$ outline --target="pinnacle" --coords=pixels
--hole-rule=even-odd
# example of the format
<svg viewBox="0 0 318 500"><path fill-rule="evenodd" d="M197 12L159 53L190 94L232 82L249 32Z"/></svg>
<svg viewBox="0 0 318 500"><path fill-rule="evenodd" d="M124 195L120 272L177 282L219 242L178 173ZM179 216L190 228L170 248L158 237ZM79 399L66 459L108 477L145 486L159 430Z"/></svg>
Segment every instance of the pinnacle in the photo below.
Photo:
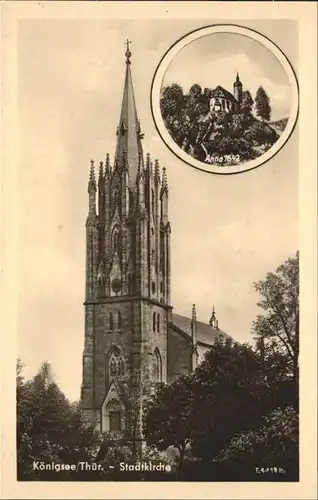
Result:
<svg viewBox="0 0 318 500"><path fill-rule="evenodd" d="M92 189L96 191L96 184L95 171L94 160L91 160L90 165L90 166L89 182L88 187L90 191Z"/></svg>
<svg viewBox="0 0 318 500"><path fill-rule="evenodd" d="M167 168L163 167L162 172L162 189L164 189L168 191L168 183L167 178L166 169Z"/></svg>
<svg viewBox="0 0 318 500"><path fill-rule="evenodd" d="M106 154L105 165L105 179L110 173L110 160L109 153Z"/></svg>
<svg viewBox="0 0 318 500"><path fill-rule="evenodd" d="M192 321L196 321L196 306L194 303L192 306Z"/></svg>
<svg viewBox="0 0 318 500"><path fill-rule="evenodd" d="M104 162L100 161L99 168L99 182L100 184L103 180L103 173L104 175L103 168L103 163Z"/></svg>
<svg viewBox="0 0 318 500"><path fill-rule="evenodd" d="M155 178L158 180L160 180L160 171L159 162L156 158L155 163Z"/></svg>
<svg viewBox="0 0 318 500"><path fill-rule="evenodd" d="M215 307L213 303L213 305L212 314L210 319L209 321L209 325L214 328L217 328L218 330L218 321L215 314Z"/></svg>
<svg viewBox="0 0 318 500"><path fill-rule="evenodd" d="M147 153L146 158L146 167L149 172L151 167L151 162L150 155L151 154Z"/></svg>

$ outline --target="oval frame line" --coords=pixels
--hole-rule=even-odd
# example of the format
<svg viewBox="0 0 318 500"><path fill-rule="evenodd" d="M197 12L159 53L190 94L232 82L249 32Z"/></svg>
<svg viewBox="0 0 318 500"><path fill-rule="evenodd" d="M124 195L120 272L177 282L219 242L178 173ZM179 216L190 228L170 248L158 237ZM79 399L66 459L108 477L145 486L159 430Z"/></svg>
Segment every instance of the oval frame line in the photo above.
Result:
<svg viewBox="0 0 318 500"><path fill-rule="evenodd" d="M259 167L274 157L284 146L293 133L297 123L299 112L299 85L296 73L291 63L288 58L284 53L274 42L264 35L253 29L234 24L217 23L196 29L179 38L165 53L159 62L156 69L151 83L150 94L150 104L153 120L157 131L162 140L172 153L181 160L192 167L204 172L220 175L231 175L249 171ZM180 148L172 138L167 130L162 117L160 107L160 95L164 76L170 64L180 51L187 45L204 36L216 33L225 33L241 35L248 37L259 43L269 50L273 56L278 60L285 72L290 86L291 98L290 111L287 124L281 135L269 150L258 157L254 159L238 165L226 166L221 167L211 164L206 164L206 169L204 163L192 157Z"/></svg>

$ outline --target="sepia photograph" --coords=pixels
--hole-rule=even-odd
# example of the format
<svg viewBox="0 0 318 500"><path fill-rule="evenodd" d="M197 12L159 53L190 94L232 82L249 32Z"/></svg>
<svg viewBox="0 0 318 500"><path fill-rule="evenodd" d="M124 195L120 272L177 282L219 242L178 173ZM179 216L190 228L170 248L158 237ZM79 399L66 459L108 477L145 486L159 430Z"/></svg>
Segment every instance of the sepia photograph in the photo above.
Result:
<svg viewBox="0 0 318 500"><path fill-rule="evenodd" d="M19 28L19 102L21 149L19 176L20 271L19 330L17 372L17 479L21 481L298 481L298 413L299 291L297 184L297 130L271 165L231 180L195 171L172 154L156 134L149 103L151 79L167 43L164 21L148 26L145 22L53 21L22 21ZM288 115L289 95L285 95L272 118L278 120ZM171 31L186 32L185 22L171 22ZM234 94L243 90L237 73ZM289 48L296 65L296 43ZM218 90L211 98L215 110ZM143 62L146 57L153 64L145 68ZM232 106L232 97L221 105Z"/></svg>
<svg viewBox="0 0 318 500"><path fill-rule="evenodd" d="M310 216L314 199L314 118L304 129L307 113L315 103L308 52L304 29L310 15L276 6L256 6L244 16L236 4L226 17L214 2L199 10L190 1L181 8L179 3L144 2L144 10L137 12L129 2L53 2L5 9L4 45L3 112L3 162L4 305L3 420L4 492L7 498L198 498L303 498L313 498L314 462L308 451L317 433L312 426L316 402L314 351L317 337L314 275L315 233ZM312 20L307 33L315 33Z"/></svg>

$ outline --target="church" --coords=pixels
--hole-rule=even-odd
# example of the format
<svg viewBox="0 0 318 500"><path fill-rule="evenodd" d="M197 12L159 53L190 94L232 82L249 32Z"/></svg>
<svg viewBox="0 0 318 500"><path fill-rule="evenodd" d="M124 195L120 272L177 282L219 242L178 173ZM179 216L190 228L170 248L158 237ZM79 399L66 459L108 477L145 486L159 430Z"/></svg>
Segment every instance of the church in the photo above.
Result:
<svg viewBox="0 0 318 500"><path fill-rule="evenodd" d="M210 112L220 113L221 112L225 112L225 113L237 111L239 110L241 105L244 98L252 99L249 91L243 91L243 85L239 77L238 72L236 78L233 85L233 94L221 86L217 86L214 90L211 91L210 102Z"/></svg>
<svg viewBox="0 0 318 500"><path fill-rule="evenodd" d="M118 382L124 380L129 399L136 396L142 399L144 381L143 373L147 373L148 381L170 383L177 379L181 374L193 372L218 335L227 336L219 327L214 308L210 320L205 323L197 320L195 305L190 306L190 318L174 313L171 301L171 227L168 208L169 190L166 168L161 168L158 161L143 153L141 128L137 113L131 73L131 53L127 42L125 79L120 117L117 131L116 148L113 162L107 153L105 162L100 162L97 171L93 160L91 161L88 185L88 214L86 222L86 260L85 335L83 355L83 373L81 391L81 406L87 419L96 421L98 430L120 436L132 426Z"/></svg>

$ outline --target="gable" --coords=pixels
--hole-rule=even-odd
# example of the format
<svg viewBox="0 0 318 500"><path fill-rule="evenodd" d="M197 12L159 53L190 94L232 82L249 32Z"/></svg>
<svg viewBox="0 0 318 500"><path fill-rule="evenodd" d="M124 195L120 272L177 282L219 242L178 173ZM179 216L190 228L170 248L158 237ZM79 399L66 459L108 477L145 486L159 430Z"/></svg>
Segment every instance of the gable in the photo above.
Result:
<svg viewBox="0 0 318 500"><path fill-rule="evenodd" d="M224 98L233 102L236 102L236 100L234 96L228 91L222 87L221 86L217 86L211 93L211 98L216 97Z"/></svg>

